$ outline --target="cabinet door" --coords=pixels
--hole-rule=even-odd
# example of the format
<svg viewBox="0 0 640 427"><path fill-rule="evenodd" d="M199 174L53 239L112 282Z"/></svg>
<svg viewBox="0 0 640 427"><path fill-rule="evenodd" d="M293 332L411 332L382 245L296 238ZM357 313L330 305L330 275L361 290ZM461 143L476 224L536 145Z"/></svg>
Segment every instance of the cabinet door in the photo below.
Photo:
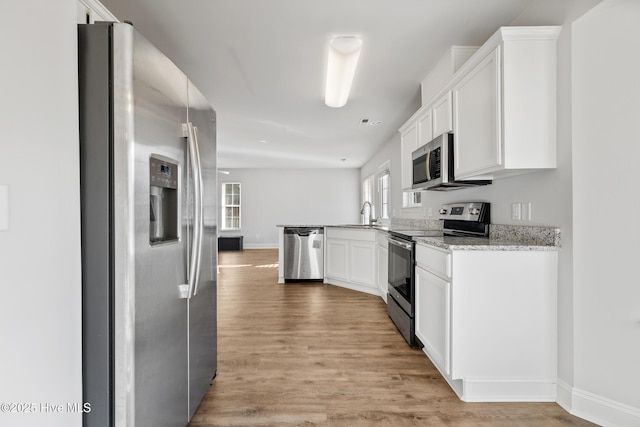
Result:
<svg viewBox="0 0 640 427"><path fill-rule="evenodd" d="M378 245L377 250L377 282L378 288L382 295L386 295L388 288L388 249L384 247Z"/></svg>
<svg viewBox="0 0 640 427"><path fill-rule="evenodd" d="M418 137L417 124L415 124L407 129L401 136L401 185L403 190L411 190L412 182L412 161L411 156L412 152L416 150L418 141Z"/></svg>
<svg viewBox="0 0 640 427"><path fill-rule="evenodd" d="M354 283L367 285L375 287L376 286L376 270L375 266L376 256L376 243L354 242L350 242L349 249L350 273L350 281Z"/></svg>
<svg viewBox="0 0 640 427"><path fill-rule="evenodd" d="M326 239L326 276L330 278L335 278L344 280L348 280L349 275L348 268L348 242L343 240Z"/></svg>
<svg viewBox="0 0 640 427"><path fill-rule="evenodd" d="M432 109L428 109L417 119L418 137L418 142L416 148L421 146L429 142L433 139L432 122Z"/></svg>
<svg viewBox="0 0 640 427"><path fill-rule="evenodd" d="M450 91L447 94L433 104L432 108L433 134L434 138L445 133L453 131L452 108L452 95Z"/></svg>
<svg viewBox="0 0 640 427"><path fill-rule="evenodd" d="M453 89L454 133L454 147L455 175L456 179L473 178L500 168L502 163L501 104L500 63L500 48L498 47L468 73Z"/></svg>
<svg viewBox="0 0 640 427"><path fill-rule="evenodd" d="M415 271L416 293L415 332L424 345L424 350L432 361L446 374L450 375L450 333L451 287L450 283L417 266Z"/></svg>

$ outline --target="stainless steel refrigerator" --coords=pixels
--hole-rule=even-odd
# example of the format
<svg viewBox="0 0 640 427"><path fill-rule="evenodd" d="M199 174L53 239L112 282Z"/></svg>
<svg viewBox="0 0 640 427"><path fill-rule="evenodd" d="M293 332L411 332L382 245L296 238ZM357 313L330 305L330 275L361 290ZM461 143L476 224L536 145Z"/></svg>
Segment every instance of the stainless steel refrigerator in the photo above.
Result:
<svg viewBox="0 0 640 427"><path fill-rule="evenodd" d="M84 426L185 426L192 416L216 373L216 278L217 274L216 225L216 138L215 113L205 98L179 68L127 23L98 23L78 26L82 224L83 324L83 395L90 408L84 415Z"/></svg>

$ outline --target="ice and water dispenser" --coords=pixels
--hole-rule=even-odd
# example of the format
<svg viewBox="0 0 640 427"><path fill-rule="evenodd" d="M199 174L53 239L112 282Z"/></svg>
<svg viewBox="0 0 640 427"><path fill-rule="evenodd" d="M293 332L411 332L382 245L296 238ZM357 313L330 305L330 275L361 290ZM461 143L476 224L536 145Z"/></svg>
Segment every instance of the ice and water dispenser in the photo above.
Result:
<svg viewBox="0 0 640 427"><path fill-rule="evenodd" d="M155 244L179 239L178 238L178 165L164 158L150 156L150 216L149 239L151 244Z"/></svg>

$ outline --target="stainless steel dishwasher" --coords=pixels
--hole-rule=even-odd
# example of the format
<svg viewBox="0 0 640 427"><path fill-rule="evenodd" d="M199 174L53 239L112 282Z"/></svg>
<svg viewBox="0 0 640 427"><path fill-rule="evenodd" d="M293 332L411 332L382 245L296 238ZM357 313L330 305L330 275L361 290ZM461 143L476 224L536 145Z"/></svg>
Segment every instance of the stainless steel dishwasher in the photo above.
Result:
<svg viewBox="0 0 640 427"><path fill-rule="evenodd" d="M322 281L324 277L324 228L320 227L284 227L284 276L285 282L304 281Z"/></svg>

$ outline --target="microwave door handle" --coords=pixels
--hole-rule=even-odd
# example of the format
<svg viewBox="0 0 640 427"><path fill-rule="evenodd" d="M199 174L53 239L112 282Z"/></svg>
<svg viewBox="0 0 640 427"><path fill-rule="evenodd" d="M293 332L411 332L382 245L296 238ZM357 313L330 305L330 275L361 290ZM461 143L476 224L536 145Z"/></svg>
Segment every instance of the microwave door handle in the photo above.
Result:
<svg viewBox="0 0 640 427"><path fill-rule="evenodd" d="M430 165L431 151L427 151L426 156L426 172L427 180L429 181L431 180L430 169Z"/></svg>

